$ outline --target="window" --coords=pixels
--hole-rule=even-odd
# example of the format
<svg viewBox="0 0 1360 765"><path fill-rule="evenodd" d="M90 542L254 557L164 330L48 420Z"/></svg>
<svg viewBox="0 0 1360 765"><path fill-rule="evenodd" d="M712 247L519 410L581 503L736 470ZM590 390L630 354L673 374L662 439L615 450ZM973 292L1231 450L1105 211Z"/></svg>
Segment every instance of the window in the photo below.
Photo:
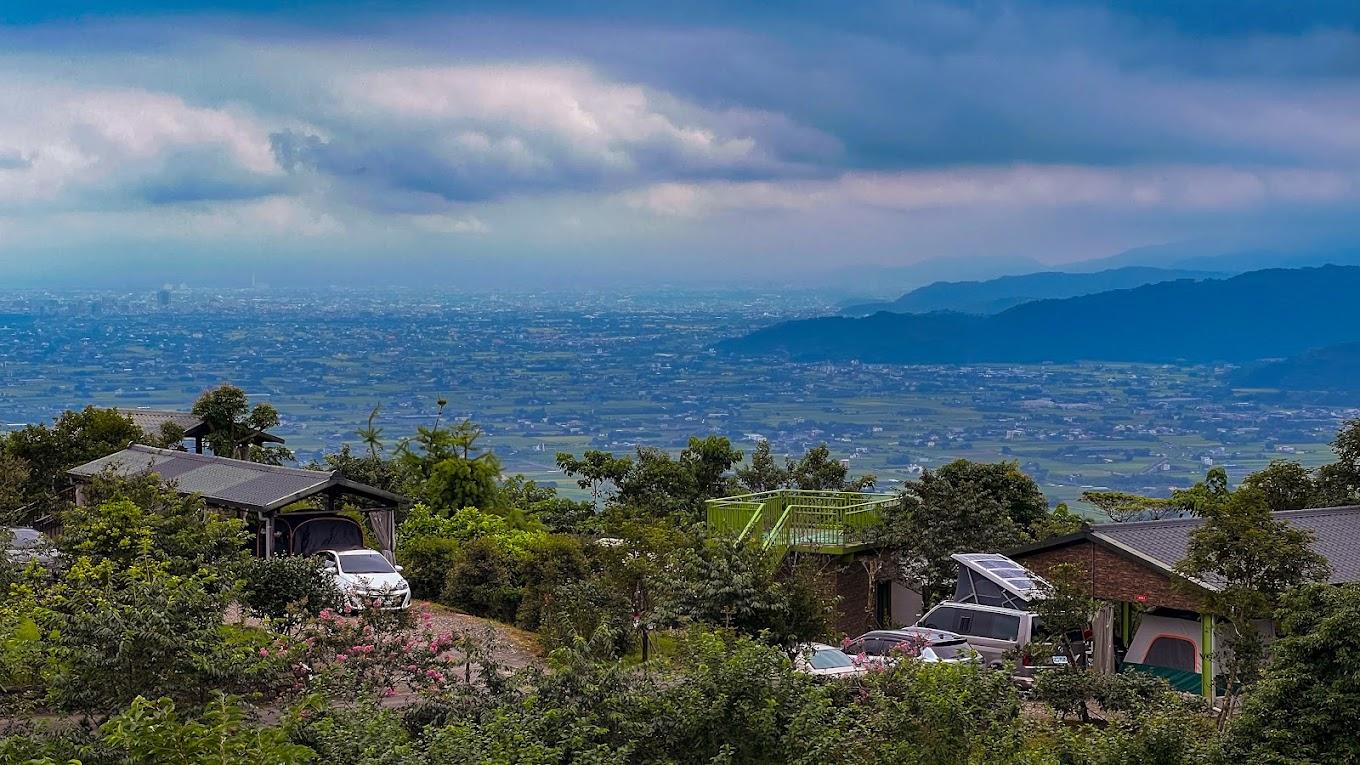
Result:
<svg viewBox="0 0 1360 765"><path fill-rule="evenodd" d="M1160 636L1153 640L1149 646L1143 663L1149 665L1186 671L1195 672L1196 647L1193 642L1184 638L1172 636Z"/></svg>
<svg viewBox="0 0 1360 765"><path fill-rule="evenodd" d="M851 667L855 665L850 657L838 650L832 649L823 649L817 651L811 656L810 663L814 669L828 669L842 667Z"/></svg>
<svg viewBox="0 0 1360 765"><path fill-rule="evenodd" d="M953 632L959 631L960 609L949 607L938 607L930 612L920 623L921 626Z"/></svg>
<svg viewBox="0 0 1360 765"><path fill-rule="evenodd" d="M954 626L947 626L930 622L923 622L922 625L956 632L977 637L1014 641L1018 639L1020 619L1018 615L1005 614L986 611L964 611L960 609L948 609L956 612Z"/></svg>
<svg viewBox="0 0 1360 765"><path fill-rule="evenodd" d="M972 651L966 641L960 640L937 643L933 644L923 649L922 653L923 657L929 654L940 660L947 660L956 658L967 654Z"/></svg>
<svg viewBox="0 0 1360 765"><path fill-rule="evenodd" d="M381 554L374 552L351 554L339 556L341 569L344 573L357 574L372 574L377 573L386 574L395 572L392 566Z"/></svg>

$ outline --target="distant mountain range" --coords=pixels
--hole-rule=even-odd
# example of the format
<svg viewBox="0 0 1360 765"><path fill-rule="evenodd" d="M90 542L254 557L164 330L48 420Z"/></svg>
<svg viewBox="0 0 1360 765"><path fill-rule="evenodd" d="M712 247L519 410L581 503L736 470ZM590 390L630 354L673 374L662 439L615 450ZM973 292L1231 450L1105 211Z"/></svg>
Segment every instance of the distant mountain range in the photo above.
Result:
<svg viewBox="0 0 1360 765"><path fill-rule="evenodd" d="M1224 277L1224 273L1131 266L1089 273L1071 273L1048 271L1016 276L1006 276L985 281L937 282L916 289L891 302L864 303L848 306L840 312L846 316L867 316L880 311L899 313L925 313L942 310L981 314L997 313L1017 305L1039 299L1064 298L1173 280Z"/></svg>
<svg viewBox="0 0 1360 765"><path fill-rule="evenodd" d="M1165 361L1246 361L1299 354L1310 348L1360 340L1360 315L1351 307L1360 289L1360 267L1326 266L1314 268L1259 270L1224 279L1179 280L1068 298L1032 301L986 317L946 311L922 314L878 313L865 318L830 317L781 323L719 344L720 351L747 355L776 354L807 362L821 360L909 363L1029 362L1090 360Z"/></svg>
<svg viewBox="0 0 1360 765"><path fill-rule="evenodd" d="M1244 388L1265 388L1289 391L1360 392L1360 341L1309 350L1295 357L1267 362L1240 369L1229 378L1234 386Z"/></svg>

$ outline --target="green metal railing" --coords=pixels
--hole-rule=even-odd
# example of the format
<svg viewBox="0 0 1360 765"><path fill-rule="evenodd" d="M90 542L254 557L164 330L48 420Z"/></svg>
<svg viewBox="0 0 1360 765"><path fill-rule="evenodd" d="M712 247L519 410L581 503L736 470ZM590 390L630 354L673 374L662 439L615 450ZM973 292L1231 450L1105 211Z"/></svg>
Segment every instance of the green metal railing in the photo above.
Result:
<svg viewBox="0 0 1360 765"><path fill-rule="evenodd" d="M870 544L869 532L879 519L883 507L900 499L898 495L857 492L798 490L789 489L708 500L707 519L711 533L732 537L739 543L754 539L759 541L763 548L779 559L790 549L836 554L850 552Z"/></svg>

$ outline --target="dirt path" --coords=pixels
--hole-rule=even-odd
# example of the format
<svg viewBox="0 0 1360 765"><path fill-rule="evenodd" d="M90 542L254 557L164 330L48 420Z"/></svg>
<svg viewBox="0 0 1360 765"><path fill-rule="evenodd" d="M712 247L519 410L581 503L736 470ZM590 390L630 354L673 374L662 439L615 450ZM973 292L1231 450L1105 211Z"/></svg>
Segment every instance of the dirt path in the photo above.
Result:
<svg viewBox="0 0 1360 765"><path fill-rule="evenodd" d="M475 635L490 632L496 661L506 669L519 669L541 661L542 649L533 633L501 623L469 615L438 604L422 601L413 601L412 609L427 608L432 615L431 628L437 632L451 631Z"/></svg>

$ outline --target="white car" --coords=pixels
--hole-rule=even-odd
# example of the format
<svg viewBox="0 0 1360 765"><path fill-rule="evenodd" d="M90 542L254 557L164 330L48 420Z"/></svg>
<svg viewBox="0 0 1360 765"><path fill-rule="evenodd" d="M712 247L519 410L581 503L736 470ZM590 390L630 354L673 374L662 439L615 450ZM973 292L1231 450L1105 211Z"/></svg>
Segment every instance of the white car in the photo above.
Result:
<svg viewBox="0 0 1360 765"><path fill-rule="evenodd" d="M354 609L367 609L380 601L379 609L387 610L399 610L409 608L411 601L410 585L401 574L402 567L393 565L378 552L366 549L346 550L323 550L318 553L323 565L335 578L335 582L344 600L344 604Z"/></svg>
<svg viewBox="0 0 1360 765"><path fill-rule="evenodd" d="M830 645L819 643L808 643L799 646L794 658L794 666L798 671L818 677L836 677L860 674L866 671L864 667L857 665L850 656Z"/></svg>

